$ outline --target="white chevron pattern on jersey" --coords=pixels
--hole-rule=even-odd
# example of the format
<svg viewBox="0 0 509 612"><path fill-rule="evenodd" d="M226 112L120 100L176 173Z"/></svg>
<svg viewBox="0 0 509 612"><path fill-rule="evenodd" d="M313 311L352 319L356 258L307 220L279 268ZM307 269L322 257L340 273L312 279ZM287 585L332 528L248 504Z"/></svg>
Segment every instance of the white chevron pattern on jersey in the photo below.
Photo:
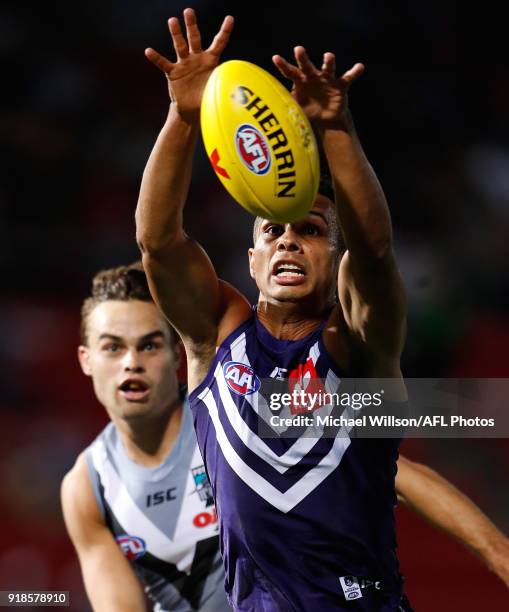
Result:
<svg viewBox="0 0 509 612"><path fill-rule="evenodd" d="M350 444L350 440L344 427L340 429L330 450L317 465L312 468L284 493L280 491L243 461L235 450L228 439L219 417L217 405L211 389L207 387L199 394L198 398L205 403L216 432L216 437L222 452L226 460L235 473L256 493L282 512L287 513L315 489L339 464L345 452ZM220 364L218 364L215 374L219 386L221 380L226 384ZM258 440L260 450L262 441L256 435L253 439Z"/></svg>
<svg viewBox="0 0 509 612"><path fill-rule="evenodd" d="M279 456L255 433L251 430L239 413L236 405L231 396L223 374L221 364L218 364L214 374L218 387L222 403L226 414L233 428L246 446L280 473L284 473L291 467L296 464L314 447L318 440L312 437L300 437L283 455Z"/></svg>
<svg viewBox="0 0 509 612"><path fill-rule="evenodd" d="M246 352L246 336L244 331L239 337L234 340L230 346L231 360L234 361L244 363L249 366L252 366ZM333 371L329 369L326 379L325 385L327 392L334 393L337 389L341 380L335 375ZM309 355L315 367L320 354L318 341L310 348ZM256 400L257 394L245 396L245 400L250 403L254 410L258 412L258 404Z"/></svg>
<svg viewBox="0 0 509 612"><path fill-rule="evenodd" d="M246 365L251 366L250 361L246 353L246 336L244 331L239 337L234 340L230 346L231 360L237 362L246 363ZM245 396L245 400L249 403L256 412L258 412L258 402L253 400L257 399L258 394L251 395Z"/></svg>
<svg viewBox="0 0 509 612"><path fill-rule="evenodd" d="M222 372L222 365L218 363L214 375L217 382L222 403L230 423L245 445L252 451L282 474L295 465L314 447L323 432L323 427L313 426L308 428L285 453L279 456L257 435L249 427L239 413L236 405L231 396ZM232 344L230 348L232 361L240 362L252 366L246 352L246 336L243 332ZM330 369L325 382L327 392L332 393L337 390L340 380ZM258 414L258 393L244 397ZM311 348L309 354L315 366L319 356L318 341ZM322 415L329 414L333 406L322 406Z"/></svg>
<svg viewBox="0 0 509 612"><path fill-rule="evenodd" d="M148 552L159 559L176 565L180 571L189 572L194 558L196 542L207 537L217 535L216 525L210 525L198 528L193 525L193 516L203 511L203 504L197 495L192 494L195 490L194 480L190 469L187 477L185 494L175 531L177 537L173 540L156 526L149 519L134 501L109 458L104 441L98 438L91 447L91 451L94 467L98 473L104 489L104 496L116 519L128 534L140 537L145 541ZM197 446L192 463L192 467L204 464Z"/></svg>

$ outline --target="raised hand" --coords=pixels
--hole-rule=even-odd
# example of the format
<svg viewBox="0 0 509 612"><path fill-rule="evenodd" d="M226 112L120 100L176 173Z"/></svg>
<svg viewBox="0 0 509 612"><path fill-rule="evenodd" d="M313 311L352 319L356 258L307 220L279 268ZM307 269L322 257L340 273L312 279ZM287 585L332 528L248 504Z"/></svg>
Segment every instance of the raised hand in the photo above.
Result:
<svg viewBox="0 0 509 612"><path fill-rule="evenodd" d="M218 63L221 55L228 42L234 23L233 17L229 16L225 17L220 29L207 49L202 51L201 38L194 10L190 8L186 8L183 13L186 30L186 38L183 34L177 17L169 18L168 25L177 59L176 63L171 61L151 48L145 50L146 57L165 74L168 80L169 93L174 108L185 121L192 123L198 121L200 107L203 91L209 76Z"/></svg>
<svg viewBox="0 0 509 612"><path fill-rule="evenodd" d="M324 54L322 68L318 69L310 60L303 46L299 46L294 49L296 65L290 63L278 55L273 56L273 61L283 76L292 81L293 85L292 93L297 101L311 121L320 128L335 127L341 128L347 126L348 102L348 91L350 86L364 71L364 65L358 62L341 76L336 77L335 55L329 52Z"/></svg>

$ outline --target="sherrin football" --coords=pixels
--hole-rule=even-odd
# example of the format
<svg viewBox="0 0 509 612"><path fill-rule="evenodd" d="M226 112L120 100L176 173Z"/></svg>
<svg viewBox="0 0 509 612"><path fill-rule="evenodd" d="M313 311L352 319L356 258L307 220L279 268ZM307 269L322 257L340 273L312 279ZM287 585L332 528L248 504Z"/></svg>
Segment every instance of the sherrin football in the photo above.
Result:
<svg viewBox="0 0 509 612"><path fill-rule="evenodd" d="M279 81L258 66L245 61L233 60L219 65L210 76L205 89L201 106L201 131L207 154L217 175L226 189L237 202L253 215L276 220L280 222L291 222L306 216L313 205L319 185L319 161L316 141L310 125L301 108Z"/></svg>

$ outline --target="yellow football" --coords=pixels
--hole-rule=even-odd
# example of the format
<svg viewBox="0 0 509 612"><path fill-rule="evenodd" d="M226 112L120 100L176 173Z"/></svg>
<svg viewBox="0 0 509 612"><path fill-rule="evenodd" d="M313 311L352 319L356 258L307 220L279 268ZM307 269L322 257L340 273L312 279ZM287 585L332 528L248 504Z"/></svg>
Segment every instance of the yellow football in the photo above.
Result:
<svg viewBox="0 0 509 612"><path fill-rule="evenodd" d="M317 193L319 182L319 159L316 141L308 120L301 108L279 81L260 67L246 61L232 60L219 65L210 76L205 89L201 106L201 131L206 150L215 172L224 186L235 200L253 215L285 222L291 222L304 217L312 207Z"/></svg>

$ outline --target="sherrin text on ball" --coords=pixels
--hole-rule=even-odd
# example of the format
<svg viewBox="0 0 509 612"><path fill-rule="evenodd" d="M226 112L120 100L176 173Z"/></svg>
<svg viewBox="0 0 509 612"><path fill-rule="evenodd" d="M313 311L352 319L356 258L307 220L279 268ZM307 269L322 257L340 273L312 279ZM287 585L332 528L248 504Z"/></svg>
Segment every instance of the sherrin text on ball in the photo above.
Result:
<svg viewBox="0 0 509 612"><path fill-rule="evenodd" d="M207 154L218 177L234 199L253 215L271 219L281 222L291 222L306 216L313 205L317 193L319 181L319 162L317 146L309 121L298 104L280 82L267 72L255 65L246 61L232 60L219 65L211 75L205 89L201 106L201 130Z"/></svg>

